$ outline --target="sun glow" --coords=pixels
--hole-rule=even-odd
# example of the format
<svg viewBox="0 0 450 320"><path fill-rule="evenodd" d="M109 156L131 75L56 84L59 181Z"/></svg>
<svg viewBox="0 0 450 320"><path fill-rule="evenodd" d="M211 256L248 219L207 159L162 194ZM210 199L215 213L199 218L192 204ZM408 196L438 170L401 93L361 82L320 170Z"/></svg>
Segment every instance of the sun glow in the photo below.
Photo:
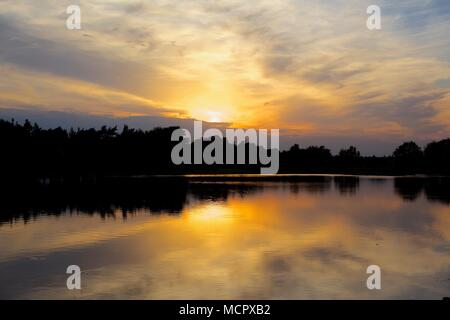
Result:
<svg viewBox="0 0 450 320"><path fill-rule="evenodd" d="M232 211L227 207L223 205L217 204L209 204L197 207L192 209L188 217L189 221L197 223L216 223L223 224L232 221L233 219Z"/></svg>
<svg viewBox="0 0 450 320"><path fill-rule="evenodd" d="M230 116L229 117L230 113L229 110L233 108L230 107L222 106L219 107L215 106L217 107L192 109L191 114L192 117L198 120L214 123L228 122L231 121Z"/></svg>
<svg viewBox="0 0 450 320"><path fill-rule="evenodd" d="M217 122L222 122L222 120L223 116L221 112L209 111L206 113L208 114L208 118L207 121L210 122L219 123Z"/></svg>

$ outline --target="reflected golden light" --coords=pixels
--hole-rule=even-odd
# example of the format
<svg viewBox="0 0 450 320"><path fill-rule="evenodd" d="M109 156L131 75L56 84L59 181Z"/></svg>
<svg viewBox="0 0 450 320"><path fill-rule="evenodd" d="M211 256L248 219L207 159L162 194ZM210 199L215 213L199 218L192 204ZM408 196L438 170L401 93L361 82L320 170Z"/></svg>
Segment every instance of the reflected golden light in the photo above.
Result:
<svg viewBox="0 0 450 320"><path fill-rule="evenodd" d="M407 294L413 297L422 297L420 290L425 289L423 297L442 297L447 293L445 284L435 281L444 275L450 258L441 248L446 248L450 239L448 214L449 206L418 199L414 204L404 201L392 192L393 188L389 182L376 188L365 182L360 185L362 194L370 193L370 197L362 196L356 201L331 190L321 193L298 184L298 190L292 190L290 185L269 185L263 190L248 193L244 196L232 193L224 201L195 199L183 208L179 215L149 215L148 210L140 210L124 222L81 215L55 217L41 216L27 225L16 223L10 228L0 228L0 263L26 257L51 256L56 253L85 249L90 258L92 250L104 253L94 257L86 275L89 285L77 298L97 298L112 293L118 298L158 299L205 298L228 299L237 297L264 298L374 298L373 293L367 290L363 281L368 264L375 262L384 267L387 286L375 298L395 298ZM24 293L23 298L44 297L73 298L68 291L56 285ZM420 219L426 219L433 223L409 227L411 211ZM379 203L383 203L383 211L378 210ZM420 211L414 212L414 206L419 206ZM119 257L123 264L116 264Z"/></svg>
<svg viewBox="0 0 450 320"><path fill-rule="evenodd" d="M231 221L231 212L230 208L222 204L208 204L192 208L187 216L188 220L196 223L199 222L207 222L222 223Z"/></svg>

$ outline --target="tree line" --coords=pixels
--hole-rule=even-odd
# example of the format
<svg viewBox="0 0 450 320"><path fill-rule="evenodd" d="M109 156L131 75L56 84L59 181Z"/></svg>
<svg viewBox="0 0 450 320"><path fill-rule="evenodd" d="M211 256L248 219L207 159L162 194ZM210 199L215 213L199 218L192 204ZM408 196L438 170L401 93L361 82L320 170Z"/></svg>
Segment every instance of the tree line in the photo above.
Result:
<svg viewBox="0 0 450 320"><path fill-rule="evenodd" d="M24 178L39 179L52 178L75 179L117 175L121 176L155 174L216 173L244 173L259 172L259 167L255 165L220 165L206 166L191 165L175 166L171 160L171 151L176 142L171 142L171 136L176 127L160 128L145 131L124 126L120 131L117 127L103 127L99 129L76 129L66 130L62 128L44 129L27 120L22 124L15 121L0 120L1 176L5 178ZM343 173L368 174L450 174L449 166L450 160L450 139L428 143L423 149L412 141L401 144L391 155L381 157L361 155L357 148L351 146L334 155L325 146L311 146L303 148L296 144L289 149L280 153L280 173Z"/></svg>
<svg viewBox="0 0 450 320"><path fill-rule="evenodd" d="M321 172L325 169L340 173L395 174L401 175L410 174L450 174L450 138L438 141L434 141L426 145L423 149L413 141L405 142L396 148L392 155L379 157L373 156L362 156L355 146L351 146L347 149L342 149L337 155L333 155L328 148L322 147L312 146L302 149L297 144L293 146L287 151L281 153L280 160L282 168L290 172L317 170Z"/></svg>

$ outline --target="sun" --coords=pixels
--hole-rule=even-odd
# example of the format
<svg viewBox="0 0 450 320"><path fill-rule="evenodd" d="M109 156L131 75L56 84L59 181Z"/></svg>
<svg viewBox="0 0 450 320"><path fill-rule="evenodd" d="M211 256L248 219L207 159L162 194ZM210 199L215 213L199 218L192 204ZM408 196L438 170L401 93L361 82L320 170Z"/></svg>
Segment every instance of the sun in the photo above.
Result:
<svg viewBox="0 0 450 320"><path fill-rule="evenodd" d="M207 116L206 121L214 123L218 123L223 122L223 114L222 112L214 111L208 111L206 112Z"/></svg>
<svg viewBox="0 0 450 320"><path fill-rule="evenodd" d="M199 108L191 109L191 113L190 111L191 116L195 119L204 121L212 123L220 123L227 122L229 113L227 109L224 107L213 107L215 108L209 107L205 107L207 108Z"/></svg>
<svg viewBox="0 0 450 320"><path fill-rule="evenodd" d="M222 94L205 93L204 95L187 98L183 101L180 102L188 112L191 117L198 120L215 123L228 123L233 121L237 113L236 104L231 98L230 95L226 96Z"/></svg>

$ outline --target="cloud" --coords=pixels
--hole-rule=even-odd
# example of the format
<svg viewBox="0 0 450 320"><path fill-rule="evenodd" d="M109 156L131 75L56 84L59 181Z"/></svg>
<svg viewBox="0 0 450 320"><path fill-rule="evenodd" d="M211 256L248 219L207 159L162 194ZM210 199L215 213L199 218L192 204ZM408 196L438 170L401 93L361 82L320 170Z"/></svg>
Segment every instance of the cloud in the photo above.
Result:
<svg viewBox="0 0 450 320"><path fill-rule="evenodd" d="M320 136L331 141L337 136L351 138L353 134L379 140L402 139L433 139L450 135L450 122L448 116L448 99L450 88L445 80L450 78L448 26L450 11L448 1L378 1L382 11L382 31L369 31L366 27L368 1L263 0L256 2L233 0L215 1L193 0L178 2L171 0L145 1L76 1L82 8L82 31L70 31L65 28L65 7L74 1L62 1L58 6L49 0L35 1L0 1L0 69L8 71L9 78L0 79L0 105L10 108L33 105L49 110L70 110L91 114L167 116L208 120L209 113L220 114L224 121L243 127L285 128L290 134Z"/></svg>

